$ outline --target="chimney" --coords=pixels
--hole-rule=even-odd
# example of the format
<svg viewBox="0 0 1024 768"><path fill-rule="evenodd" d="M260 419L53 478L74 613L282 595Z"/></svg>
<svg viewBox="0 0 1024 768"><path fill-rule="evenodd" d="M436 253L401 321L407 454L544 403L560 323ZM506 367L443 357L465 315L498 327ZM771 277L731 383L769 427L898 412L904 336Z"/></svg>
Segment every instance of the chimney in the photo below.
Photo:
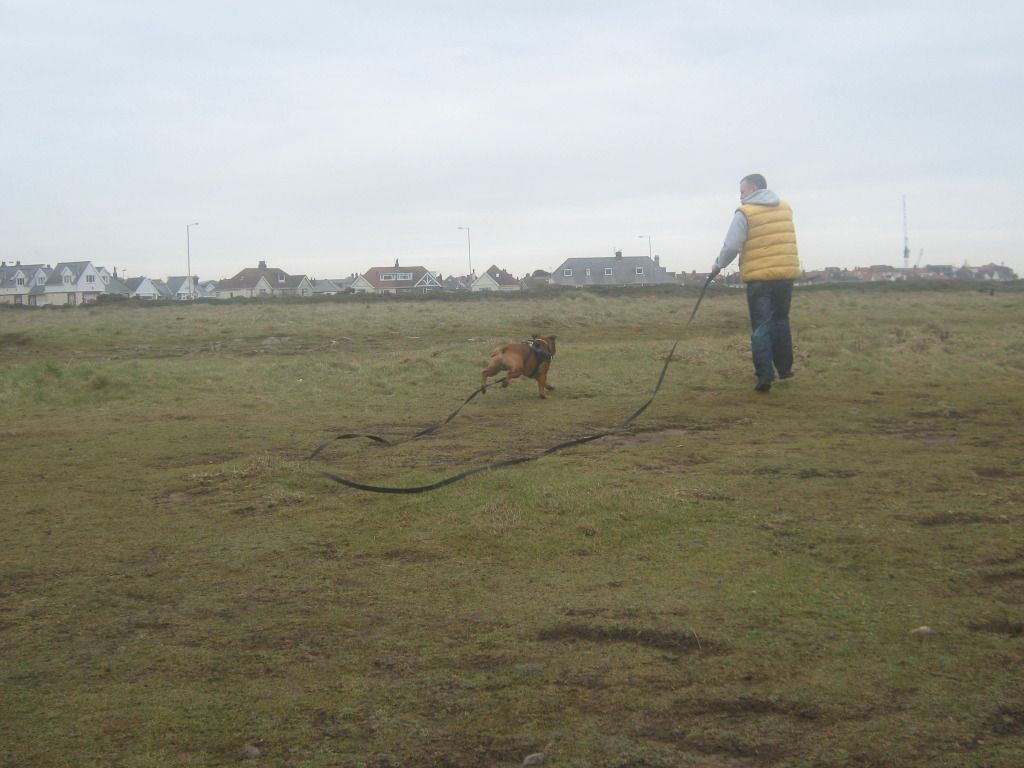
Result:
<svg viewBox="0 0 1024 768"><path fill-rule="evenodd" d="M20 266L21 264L20 260L17 260L15 266Z"/></svg>
<svg viewBox="0 0 1024 768"><path fill-rule="evenodd" d="M394 267L397 268L399 267L399 261L397 258L395 261Z"/></svg>
<svg viewBox="0 0 1024 768"><path fill-rule="evenodd" d="M654 258L654 262L656 266L660 266L660 256L655 254Z"/></svg>
<svg viewBox="0 0 1024 768"><path fill-rule="evenodd" d="M266 263L264 260L260 260L258 266L259 269L263 270L267 269Z"/></svg>
<svg viewBox="0 0 1024 768"><path fill-rule="evenodd" d="M622 259L622 251L620 250L616 250L615 253L615 258L618 259Z"/></svg>

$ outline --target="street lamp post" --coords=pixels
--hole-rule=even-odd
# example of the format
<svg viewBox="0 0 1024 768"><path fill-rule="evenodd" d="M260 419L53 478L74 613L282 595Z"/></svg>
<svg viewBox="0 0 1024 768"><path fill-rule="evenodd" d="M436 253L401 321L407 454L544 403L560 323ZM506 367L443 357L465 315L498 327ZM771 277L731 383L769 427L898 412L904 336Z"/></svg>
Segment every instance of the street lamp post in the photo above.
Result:
<svg viewBox="0 0 1024 768"><path fill-rule="evenodd" d="M649 235L639 235L638 238L643 239L645 238L648 239L649 249L649 257L653 259L653 254L651 236Z"/></svg>
<svg viewBox="0 0 1024 768"><path fill-rule="evenodd" d="M469 275L472 276L473 274L471 252L471 242L470 227L465 227L459 226L458 229L461 230L465 230L467 234L467 245L469 268Z"/></svg>
<svg viewBox="0 0 1024 768"><path fill-rule="evenodd" d="M198 226L200 222L194 222L186 225L187 251L187 273L186 278L188 282L189 299L193 300L193 290L191 269L190 262L190 228L193 226Z"/></svg>

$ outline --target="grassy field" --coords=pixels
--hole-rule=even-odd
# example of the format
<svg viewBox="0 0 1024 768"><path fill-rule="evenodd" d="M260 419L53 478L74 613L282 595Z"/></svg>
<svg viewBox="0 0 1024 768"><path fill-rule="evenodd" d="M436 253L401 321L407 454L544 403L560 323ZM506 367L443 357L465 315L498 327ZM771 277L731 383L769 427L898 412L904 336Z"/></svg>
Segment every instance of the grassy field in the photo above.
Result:
<svg viewBox="0 0 1024 768"><path fill-rule="evenodd" d="M551 766L966 766L1019 768L1024 754L1024 291L864 287L797 291L793 313L797 375L765 396L754 394L743 292L713 291L684 332L696 293L572 293L536 298L83 308L0 314L0 766L517 766L536 752ZM477 398L441 433L389 449L366 443L335 443L314 463L307 453L339 431L373 432L397 439L441 420L475 388L489 350L537 331L559 334L548 401L524 380ZM316 474L322 468L363 482L413 486L615 425L647 399L671 343L685 335L657 400L627 431L538 461L479 475L431 494L390 496L347 490Z"/></svg>

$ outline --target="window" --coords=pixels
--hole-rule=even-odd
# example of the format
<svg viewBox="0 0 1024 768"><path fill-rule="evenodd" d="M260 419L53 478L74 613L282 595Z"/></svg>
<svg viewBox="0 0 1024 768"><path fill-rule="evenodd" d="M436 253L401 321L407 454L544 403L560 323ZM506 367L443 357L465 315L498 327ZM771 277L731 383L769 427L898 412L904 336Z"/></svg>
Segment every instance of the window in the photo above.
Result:
<svg viewBox="0 0 1024 768"><path fill-rule="evenodd" d="M644 269L641 265L641 267L636 267L635 270L635 274L638 275L643 275L644 273Z"/></svg>
<svg viewBox="0 0 1024 768"><path fill-rule="evenodd" d="M92 284L90 283L95 283L95 276L90 274L86 276L86 282Z"/></svg>
<svg viewBox="0 0 1024 768"><path fill-rule="evenodd" d="M586 268L585 273L586 277L590 277L591 275L591 268L587 267L589 268Z"/></svg>
<svg viewBox="0 0 1024 768"><path fill-rule="evenodd" d="M20 276L16 279L16 284L20 286L26 285L25 284L25 278Z"/></svg>
<svg viewBox="0 0 1024 768"><path fill-rule="evenodd" d="M400 272L395 275L395 280L412 280L413 276L411 272Z"/></svg>
<svg viewBox="0 0 1024 768"><path fill-rule="evenodd" d="M64 274L62 280L63 284L68 285L72 284L72 276L69 274Z"/></svg>
<svg viewBox="0 0 1024 768"><path fill-rule="evenodd" d="M394 273L381 273L379 277L381 281L393 281L396 279Z"/></svg>
<svg viewBox="0 0 1024 768"><path fill-rule="evenodd" d="M612 276L613 274L613 270L611 267L608 267L604 268L604 275L607 276Z"/></svg>
<svg viewBox="0 0 1024 768"><path fill-rule="evenodd" d="M37 280L37 285L44 285L46 280L45 276L39 276Z"/></svg>
<svg viewBox="0 0 1024 768"><path fill-rule="evenodd" d="M14 302L16 305L20 305L23 303L23 299L22 295L18 294L17 293L14 297Z"/></svg>
<svg viewBox="0 0 1024 768"><path fill-rule="evenodd" d="M566 277L572 277L573 275L573 271L571 268L567 268L563 270L563 276Z"/></svg>

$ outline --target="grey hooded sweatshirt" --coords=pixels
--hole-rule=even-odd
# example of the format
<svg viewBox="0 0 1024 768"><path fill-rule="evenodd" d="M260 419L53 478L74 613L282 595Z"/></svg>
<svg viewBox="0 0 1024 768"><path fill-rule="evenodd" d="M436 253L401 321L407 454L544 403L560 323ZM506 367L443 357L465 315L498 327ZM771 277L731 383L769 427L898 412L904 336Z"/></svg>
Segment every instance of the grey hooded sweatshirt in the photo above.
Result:
<svg viewBox="0 0 1024 768"><path fill-rule="evenodd" d="M745 214L741 211L737 210L729 228L721 251L715 262L715 267L719 270L723 269L731 263L742 250L746 242L748 234L748 223ZM767 189L763 189L755 192L740 202L744 205L750 204L768 206L773 207L779 205L780 199L777 194Z"/></svg>

